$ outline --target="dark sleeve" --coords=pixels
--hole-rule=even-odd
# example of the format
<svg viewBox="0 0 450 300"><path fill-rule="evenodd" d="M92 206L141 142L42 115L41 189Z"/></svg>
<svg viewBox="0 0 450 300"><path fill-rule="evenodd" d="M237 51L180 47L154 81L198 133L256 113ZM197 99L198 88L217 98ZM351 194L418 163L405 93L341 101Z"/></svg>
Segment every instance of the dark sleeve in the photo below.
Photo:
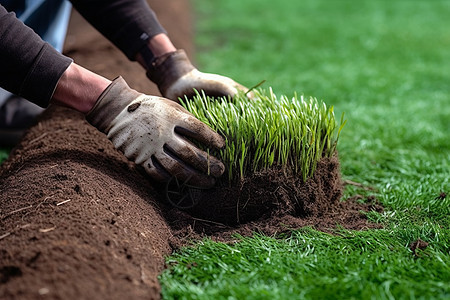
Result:
<svg viewBox="0 0 450 300"><path fill-rule="evenodd" d="M33 102L42 107L46 107L53 94L57 84L60 78L72 61L70 58L64 56L57 51L50 45L42 40L34 31L17 19L14 13L8 13L0 4L0 86L9 91Z"/></svg>
<svg viewBox="0 0 450 300"><path fill-rule="evenodd" d="M166 32L159 22L155 14L148 5L145 0L99 0L95 1L89 0L71 0L72 4L82 16L115 45L131 60L135 61L135 56L146 43L149 38L157 34Z"/></svg>

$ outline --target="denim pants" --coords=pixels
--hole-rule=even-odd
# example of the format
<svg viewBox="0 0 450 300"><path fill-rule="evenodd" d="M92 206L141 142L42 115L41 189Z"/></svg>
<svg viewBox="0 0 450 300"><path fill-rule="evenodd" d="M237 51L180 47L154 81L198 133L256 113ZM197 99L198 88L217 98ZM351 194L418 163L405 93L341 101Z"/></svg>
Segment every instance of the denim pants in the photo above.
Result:
<svg viewBox="0 0 450 300"><path fill-rule="evenodd" d="M61 52L63 48L69 20L71 11L71 2L64 0L0 0L0 4L4 6L9 11L14 11L19 19L36 32L43 40L47 42L60 52ZM0 88L0 107L12 94L5 90Z"/></svg>

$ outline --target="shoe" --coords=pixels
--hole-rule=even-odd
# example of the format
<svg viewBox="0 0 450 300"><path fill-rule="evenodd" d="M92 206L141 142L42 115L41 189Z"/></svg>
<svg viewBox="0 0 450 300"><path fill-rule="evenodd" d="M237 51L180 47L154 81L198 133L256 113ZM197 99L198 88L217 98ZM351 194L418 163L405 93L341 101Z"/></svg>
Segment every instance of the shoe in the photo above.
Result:
<svg viewBox="0 0 450 300"><path fill-rule="evenodd" d="M11 147L17 144L23 136L26 130L35 123L37 116L41 114L44 109L29 101L17 96L12 95L0 106L0 146L4 146Z"/></svg>

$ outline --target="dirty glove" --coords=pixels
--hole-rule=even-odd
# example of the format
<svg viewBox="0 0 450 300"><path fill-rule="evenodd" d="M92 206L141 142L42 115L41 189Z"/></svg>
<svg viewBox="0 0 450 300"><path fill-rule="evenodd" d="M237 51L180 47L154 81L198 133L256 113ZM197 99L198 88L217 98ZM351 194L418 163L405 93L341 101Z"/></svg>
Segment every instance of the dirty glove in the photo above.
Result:
<svg viewBox="0 0 450 300"><path fill-rule="evenodd" d="M201 72L194 67L189 60L186 54L183 50L178 50L155 58L147 71L147 77L157 85L160 91L162 96L178 102L178 98L186 96L191 99L195 94L194 88L199 92L203 90L207 96L215 97L229 96L234 97L240 89L246 93L249 89L243 86L229 78L223 76Z"/></svg>
<svg viewBox="0 0 450 300"><path fill-rule="evenodd" d="M142 166L151 177L158 181L167 181L173 177L194 186L203 187L210 187L215 184L215 179L224 173L224 165L218 160L199 149L184 137L189 137L208 146L219 148L224 147L224 141L222 137L196 118L177 103L161 97L145 95L130 88L122 77L117 77L102 94L95 105L87 115L87 120L93 125L106 134L116 148L123 152L127 158Z"/></svg>

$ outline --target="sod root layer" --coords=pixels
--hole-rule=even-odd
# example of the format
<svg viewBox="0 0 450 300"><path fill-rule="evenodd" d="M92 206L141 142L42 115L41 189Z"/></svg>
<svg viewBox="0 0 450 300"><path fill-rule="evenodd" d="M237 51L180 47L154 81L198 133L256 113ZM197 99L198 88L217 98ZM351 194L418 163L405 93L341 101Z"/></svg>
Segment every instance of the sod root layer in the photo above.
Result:
<svg viewBox="0 0 450 300"><path fill-rule="evenodd" d="M213 189L198 192L198 204L191 209L187 210L193 217L202 218L232 226L247 223L254 221L275 218L286 215L305 218L316 217L322 217L334 209L342 195L342 183L340 179L339 164L337 157L331 159L325 158L320 161L312 179L303 182L300 176L289 175L280 168L273 168L256 173L241 181L231 184L227 183L219 184Z"/></svg>
<svg viewBox="0 0 450 300"><path fill-rule="evenodd" d="M176 208L166 209L162 211L169 225L174 233L171 243L174 248L185 245L186 241L201 238L206 235L217 241L227 242L233 239L234 234L250 236L255 232L273 236L306 226L310 226L318 230L332 233L339 225L345 229L358 230L380 227L368 222L365 212L372 211L381 212L383 208L377 203L375 197L371 197L362 203L357 201L363 198L360 194L350 198L345 201L341 201L343 186L337 157L324 158L319 162L313 177L304 182L296 176L288 175L279 168L274 168L260 172L238 183L231 185L227 184L219 185L213 189L194 192L197 204L191 208L181 210ZM168 191L164 190L157 193L160 195Z"/></svg>

